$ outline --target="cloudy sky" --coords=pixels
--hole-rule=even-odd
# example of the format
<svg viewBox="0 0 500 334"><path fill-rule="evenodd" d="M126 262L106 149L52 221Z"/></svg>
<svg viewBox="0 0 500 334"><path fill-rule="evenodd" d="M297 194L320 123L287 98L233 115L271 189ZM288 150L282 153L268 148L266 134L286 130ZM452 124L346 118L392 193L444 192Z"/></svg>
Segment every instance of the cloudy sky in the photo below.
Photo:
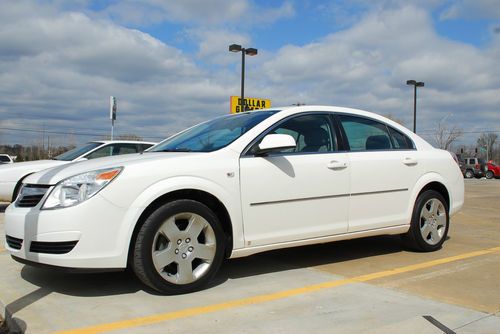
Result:
<svg viewBox="0 0 500 334"><path fill-rule="evenodd" d="M498 0L425 0L409 2L404 0L274 1L246 0L134 0L112 1L14 0L0 2L0 144L27 144L40 140L42 130L55 144L80 143L110 132L109 95L118 98L118 118L115 128L117 134L133 133L150 140L159 140L167 135L204 120L229 112L229 96L239 94L241 57L228 51L228 45L234 43L259 49L259 55L247 58L246 95L271 99L274 107L298 103L335 105L359 108L395 117L411 129L413 120L413 90L405 84L408 79L424 81L426 86L419 90L417 128L424 138L429 138L440 121L464 129L463 143L473 143L481 131L495 131L500 135L500 4ZM70 136L57 133L74 133Z"/></svg>

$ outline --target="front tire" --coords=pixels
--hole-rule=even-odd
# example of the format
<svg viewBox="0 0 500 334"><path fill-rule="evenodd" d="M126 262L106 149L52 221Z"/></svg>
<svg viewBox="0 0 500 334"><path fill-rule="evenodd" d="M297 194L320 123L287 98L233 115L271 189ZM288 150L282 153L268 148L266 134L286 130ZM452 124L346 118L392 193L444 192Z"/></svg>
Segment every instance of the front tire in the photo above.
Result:
<svg viewBox="0 0 500 334"><path fill-rule="evenodd" d="M465 178L468 178L469 179L474 177L474 174L472 170L466 170L465 174Z"/></svg>
<svg viewBox="0 0 500 334"><path fill-rule="evenodd" d="M441 194L433 190L427 190L418 196L414 208L409 231L403 235L403 239L409 247L418 251L429 252L440 249L447 236L449 225L449 211L445 200Z"/></svg>
<svg viewBox="0 0 500 334"><path fill-rule="evenodd" d="M492 171L490 170L488 170L485 175L487 179L492 179L494 175Z"/></svg>
<svg viewBox="0 0 500 334"><path fill-rule="evenodd" d="M176 200L160 207L149 216L139 231L134 245L132 266L135 273L140 280L152 288L164 294L180 294L196 291L208 284L216 274L223 260L225 245L225 236L218 218L208 207L201 203L191 200Z"/></svg>

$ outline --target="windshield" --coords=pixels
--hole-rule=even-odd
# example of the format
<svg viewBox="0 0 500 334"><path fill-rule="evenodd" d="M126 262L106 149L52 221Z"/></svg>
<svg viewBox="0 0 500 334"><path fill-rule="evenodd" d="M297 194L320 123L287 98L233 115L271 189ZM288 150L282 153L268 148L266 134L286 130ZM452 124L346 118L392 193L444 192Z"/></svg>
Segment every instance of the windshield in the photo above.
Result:
<svg viewBox="0 0 500 334"><path fill-rule="evenodd" d="M243 113L224 116L195 126L168 139L154 147L150 152L212 152L228 145L259 123L278 111L258 111L256 112Z"/></svg>
<svg viewBox="0 0 500 334"><path fill-rule="evenodd" d="M59 155L53 158L55 160L67 161L71 161L88 152L102 145L102 143L94 142L90 142L81 147L78 147Z"/></svg>

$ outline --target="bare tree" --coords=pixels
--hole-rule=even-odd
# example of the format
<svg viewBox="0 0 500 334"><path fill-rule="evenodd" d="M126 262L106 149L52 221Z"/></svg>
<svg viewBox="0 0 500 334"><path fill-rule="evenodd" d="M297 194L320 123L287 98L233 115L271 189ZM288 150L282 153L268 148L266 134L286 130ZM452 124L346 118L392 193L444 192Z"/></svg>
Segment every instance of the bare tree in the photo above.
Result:
<svg viewBox="0 0 500 334"><path fill-rule="evenodd" d="M477 146L481 148L486 148L486 158L489 159L493 157L493 149L495 145L496 140L498 139L498 135L494 133L490 132L491 133L482 133L478 139L477 140Z"/></svg>
<svg viewBox="0 0 500 334"><path fill-rule="evenodd" d="M450 128L445 124L444 119L439 122L434 134L434 139L439 149L449 150L453 142L463 135L463 130L454 126Z"/></svg>

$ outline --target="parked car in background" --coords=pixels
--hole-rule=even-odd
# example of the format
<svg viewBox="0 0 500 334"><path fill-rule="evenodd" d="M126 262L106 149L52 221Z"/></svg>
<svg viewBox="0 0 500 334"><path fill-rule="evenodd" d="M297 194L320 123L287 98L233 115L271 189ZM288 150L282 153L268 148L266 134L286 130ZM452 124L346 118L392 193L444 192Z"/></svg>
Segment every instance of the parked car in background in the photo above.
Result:
<svg viewBox="0 0 500 334"><path fill-rule="evenodd" d="M128 265L145 284L163 293L172 294L191 292L205 287L214 277L225 258L237 258L269 250L386 234L401 234L406 244L416 250L426 252L439 250L446 239L449 226L449 217L459 211L464 201L464 180L459 168L449 152L437 149L406 128L382 116L355 109L321 106L298 106L226 115L190 128L167 139L141 155L109 157L50 169L28 176L17 199L5 212L6 249L14 259L25 264L84 269L125 269Z"/></svg>
<svg viewBox="0 0 500 334"><path fill-rule="evenodd" d="M463 159L464 163L462 172L465 178L474 178L472 177L480 178L484 176L485 176L487 169L486 161L484 159L473 157L475 158L465 158Z"/></svg>
<svg viewBox="0 0 500 334"><path fill-rule="evenodd" d="M500 178L500 165L495 164L493 161L491 161L487 163L487 170L485 175L487 179L492 179L493 177L498 178Z"/></svg>
<svg viewBox="0 0 500 334"><path fill-rule="evenodd" d="M15 199L21 185L22 180L29 175L41 170L70 163L103 157L126 154L139 153L147 149L156 144L152 142L132 141L121 140L119 141L93 141L57 156L51 160L41 160L22 162L0 166L0 201L12 202Z"/></svg>
<svg viewBox="0 0 500 334"><path fill-rule="evenodd" d="M14 162L12 158L7 154L0 154L0 164L10 164Z"/></svg>

